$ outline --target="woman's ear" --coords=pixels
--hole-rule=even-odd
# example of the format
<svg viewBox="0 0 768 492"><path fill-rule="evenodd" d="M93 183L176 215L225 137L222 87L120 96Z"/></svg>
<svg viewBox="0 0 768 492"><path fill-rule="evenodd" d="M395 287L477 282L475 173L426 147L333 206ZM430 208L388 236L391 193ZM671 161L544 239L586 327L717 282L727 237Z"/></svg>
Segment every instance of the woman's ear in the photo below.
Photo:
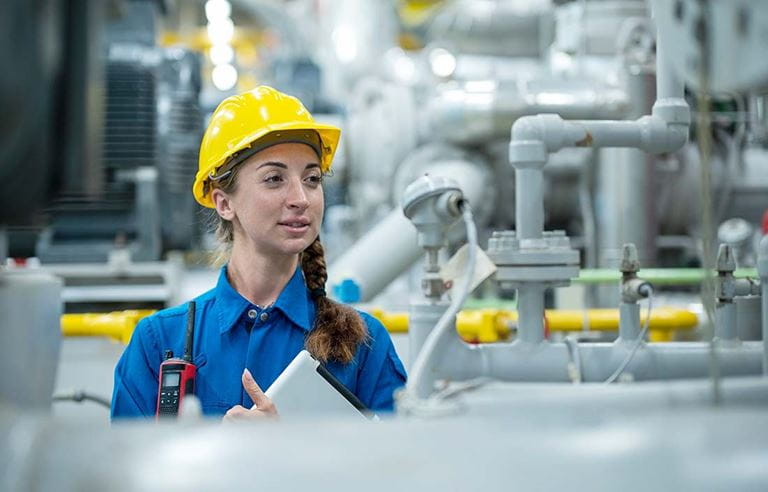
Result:
<svg viewBox="0 0 768 492"><path fill-rule="evenodd" d="M227 193L220 189L215 188L211 192L211 198L215 206L215 208L220 217L231 222L235 216L235 212L232 206L231 198Z"/></svg>

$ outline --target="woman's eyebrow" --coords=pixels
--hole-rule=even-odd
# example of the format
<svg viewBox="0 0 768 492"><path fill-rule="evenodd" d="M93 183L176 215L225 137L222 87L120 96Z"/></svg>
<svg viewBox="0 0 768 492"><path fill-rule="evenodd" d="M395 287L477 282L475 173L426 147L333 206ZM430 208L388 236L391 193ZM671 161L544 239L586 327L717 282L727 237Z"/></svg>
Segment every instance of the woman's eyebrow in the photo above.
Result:
<svg viewBox="0 0 768 492"><path fill-rule="evenodd" d="M287 169L288 167L287 165L281 162L277 161L270 161L260 164L256 169L260 169L267 166L271 166L278 167L283 169Z"/></svg>
<svg viewBox="0 0 768 492"><path fill-rule="evenodd" d="M281 162L277 161L270 161L260 164L256 169L260 169L267 166L277 167L283 169L287 169L288 167L287 165ZM316 163L309 163L305 165L305 170L313 168L320 168L320 164Z"/></svg>

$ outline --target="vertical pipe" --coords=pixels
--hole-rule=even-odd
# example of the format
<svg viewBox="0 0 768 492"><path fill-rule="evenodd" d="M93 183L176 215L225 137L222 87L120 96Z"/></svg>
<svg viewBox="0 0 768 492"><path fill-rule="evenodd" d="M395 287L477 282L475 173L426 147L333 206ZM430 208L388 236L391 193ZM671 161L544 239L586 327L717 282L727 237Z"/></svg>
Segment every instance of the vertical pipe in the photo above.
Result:
<svg viewBox="0 0 768 492"><path fill-rule="evenodd" d="M543 323L544 313L544 285L537 283L526 283L524 287L517 290L518 301L518 328L517 339L522 342L527 343L541 343L544 339L544 327Z"/></svg>
<svg viewBox="0 0 768 492"><path fill-rule="evenodd" d="M715 313L715 337L720 340L734 340L737 338L736 327L736 307L734 302L718 302Z"/></svg>
<svg viewBox="0 0 768 492"><path fill-rule="evenodd" d="M543 189L544 184L543 177L543 172L541 168L518 168L515 173L515 205L516 227L518 237L522 239L536 239L541 238L544 226Z"/></svg>
<svg viewBox="0 0 768 492"><path fill-rule="evenodd" d="M760 242L758 250L758 259L757 266L761 282L762 310L762 325L763 347L763 371L764 375L768 376L768 235L764 235Z"/></svg>
<svg viewBox="0 0 768 492"><path fill-rule="evenodd" d="M655 241L658 229L653 186L655 170L653 158L640 150L629 148L604 148L598 152L597 182L598 190L595 207L598 231L598 266L604 268L615 268L620 262L622 244L633 243L637 246L639 262L649 267L655 264L656 254ZM625 80L631 106L630 118L637 118L649 113L654 99L653 75L635 66L626 67ZM599 306L615 306L619 301L616 288L598 288Z"/></svg>
<svg viewBox="0 0 768 492"><path fill-rule="evenodd" d="M619 337L617 338L621 341L632 341L636 340L640 332L640 305L636 303L621 302L620 305Z"/></svg>
<svg viewBox="0 0 768 492"><path fill-rule="evenodd" d="M761 279L762 287L762 333L764 349L763 358L763 371L764 375L768 376L768 274Z"/></svg>
<svg viewBox="0 0 768 492"><path fill-rule="evenodd" d="M682 98L684 94L684 89L682 81L675 75L666 51L665 43L666 39L662 39L662 31L657 32L656 55L656 79L657 99L678 98Z"/></svg>
<svg viewBox="0 0 768 492"><path fill-rule="evenodd" d="M409 367L412 368L417 357L428 336L448 307L448 303L444 301L434 302L421 301L417 302L411 302L409 309L408 332Z"/></svg>

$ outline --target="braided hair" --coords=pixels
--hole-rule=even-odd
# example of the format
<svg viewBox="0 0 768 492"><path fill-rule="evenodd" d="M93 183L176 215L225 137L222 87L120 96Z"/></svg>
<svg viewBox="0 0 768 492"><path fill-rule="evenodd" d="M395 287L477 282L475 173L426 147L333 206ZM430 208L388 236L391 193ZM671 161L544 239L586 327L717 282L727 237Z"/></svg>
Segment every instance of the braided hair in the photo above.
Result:
<svg viewBox="0 0 768 492"><path fill-rule="evenodd" d="M316 305L315 328L310 332L305 342L306 348L315 358L324 362L333 360L345 363L351 362L354 358L358 346L368 340L369 335L362 319L355 310L345 305L334 302L326 296L325 289L327 274L324 250L319 237L301 254L301 265L307 285Z"/></svg>

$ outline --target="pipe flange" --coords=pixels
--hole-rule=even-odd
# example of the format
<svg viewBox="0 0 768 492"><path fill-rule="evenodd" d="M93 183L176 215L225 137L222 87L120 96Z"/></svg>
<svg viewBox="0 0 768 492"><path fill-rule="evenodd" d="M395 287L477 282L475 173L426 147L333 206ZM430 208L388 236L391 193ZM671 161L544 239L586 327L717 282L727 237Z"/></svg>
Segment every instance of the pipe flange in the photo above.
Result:
<svg viewBox="0 0 768 492"><path fill-rule="evenodd" d="M545 284L546 287L562 287L570 285L571 279L578 277L579 273L579 265L553 265L543 266L539 265L537 266L506 266L498 267L496 274L496 280L503 288L518 288L524 284L531 283Z"/></svg>
<svg viewBox="0 0 768 492"><path fill-rule="evenodd" d="M488 255L498 267L535 266L544 266L553 265L570 266L574 265L578 267L580 260L579 252L570 246L570 241L563 231L544 231L541 238L528 238L518 239L514 231L494 231L488 245Z"/></svg>

